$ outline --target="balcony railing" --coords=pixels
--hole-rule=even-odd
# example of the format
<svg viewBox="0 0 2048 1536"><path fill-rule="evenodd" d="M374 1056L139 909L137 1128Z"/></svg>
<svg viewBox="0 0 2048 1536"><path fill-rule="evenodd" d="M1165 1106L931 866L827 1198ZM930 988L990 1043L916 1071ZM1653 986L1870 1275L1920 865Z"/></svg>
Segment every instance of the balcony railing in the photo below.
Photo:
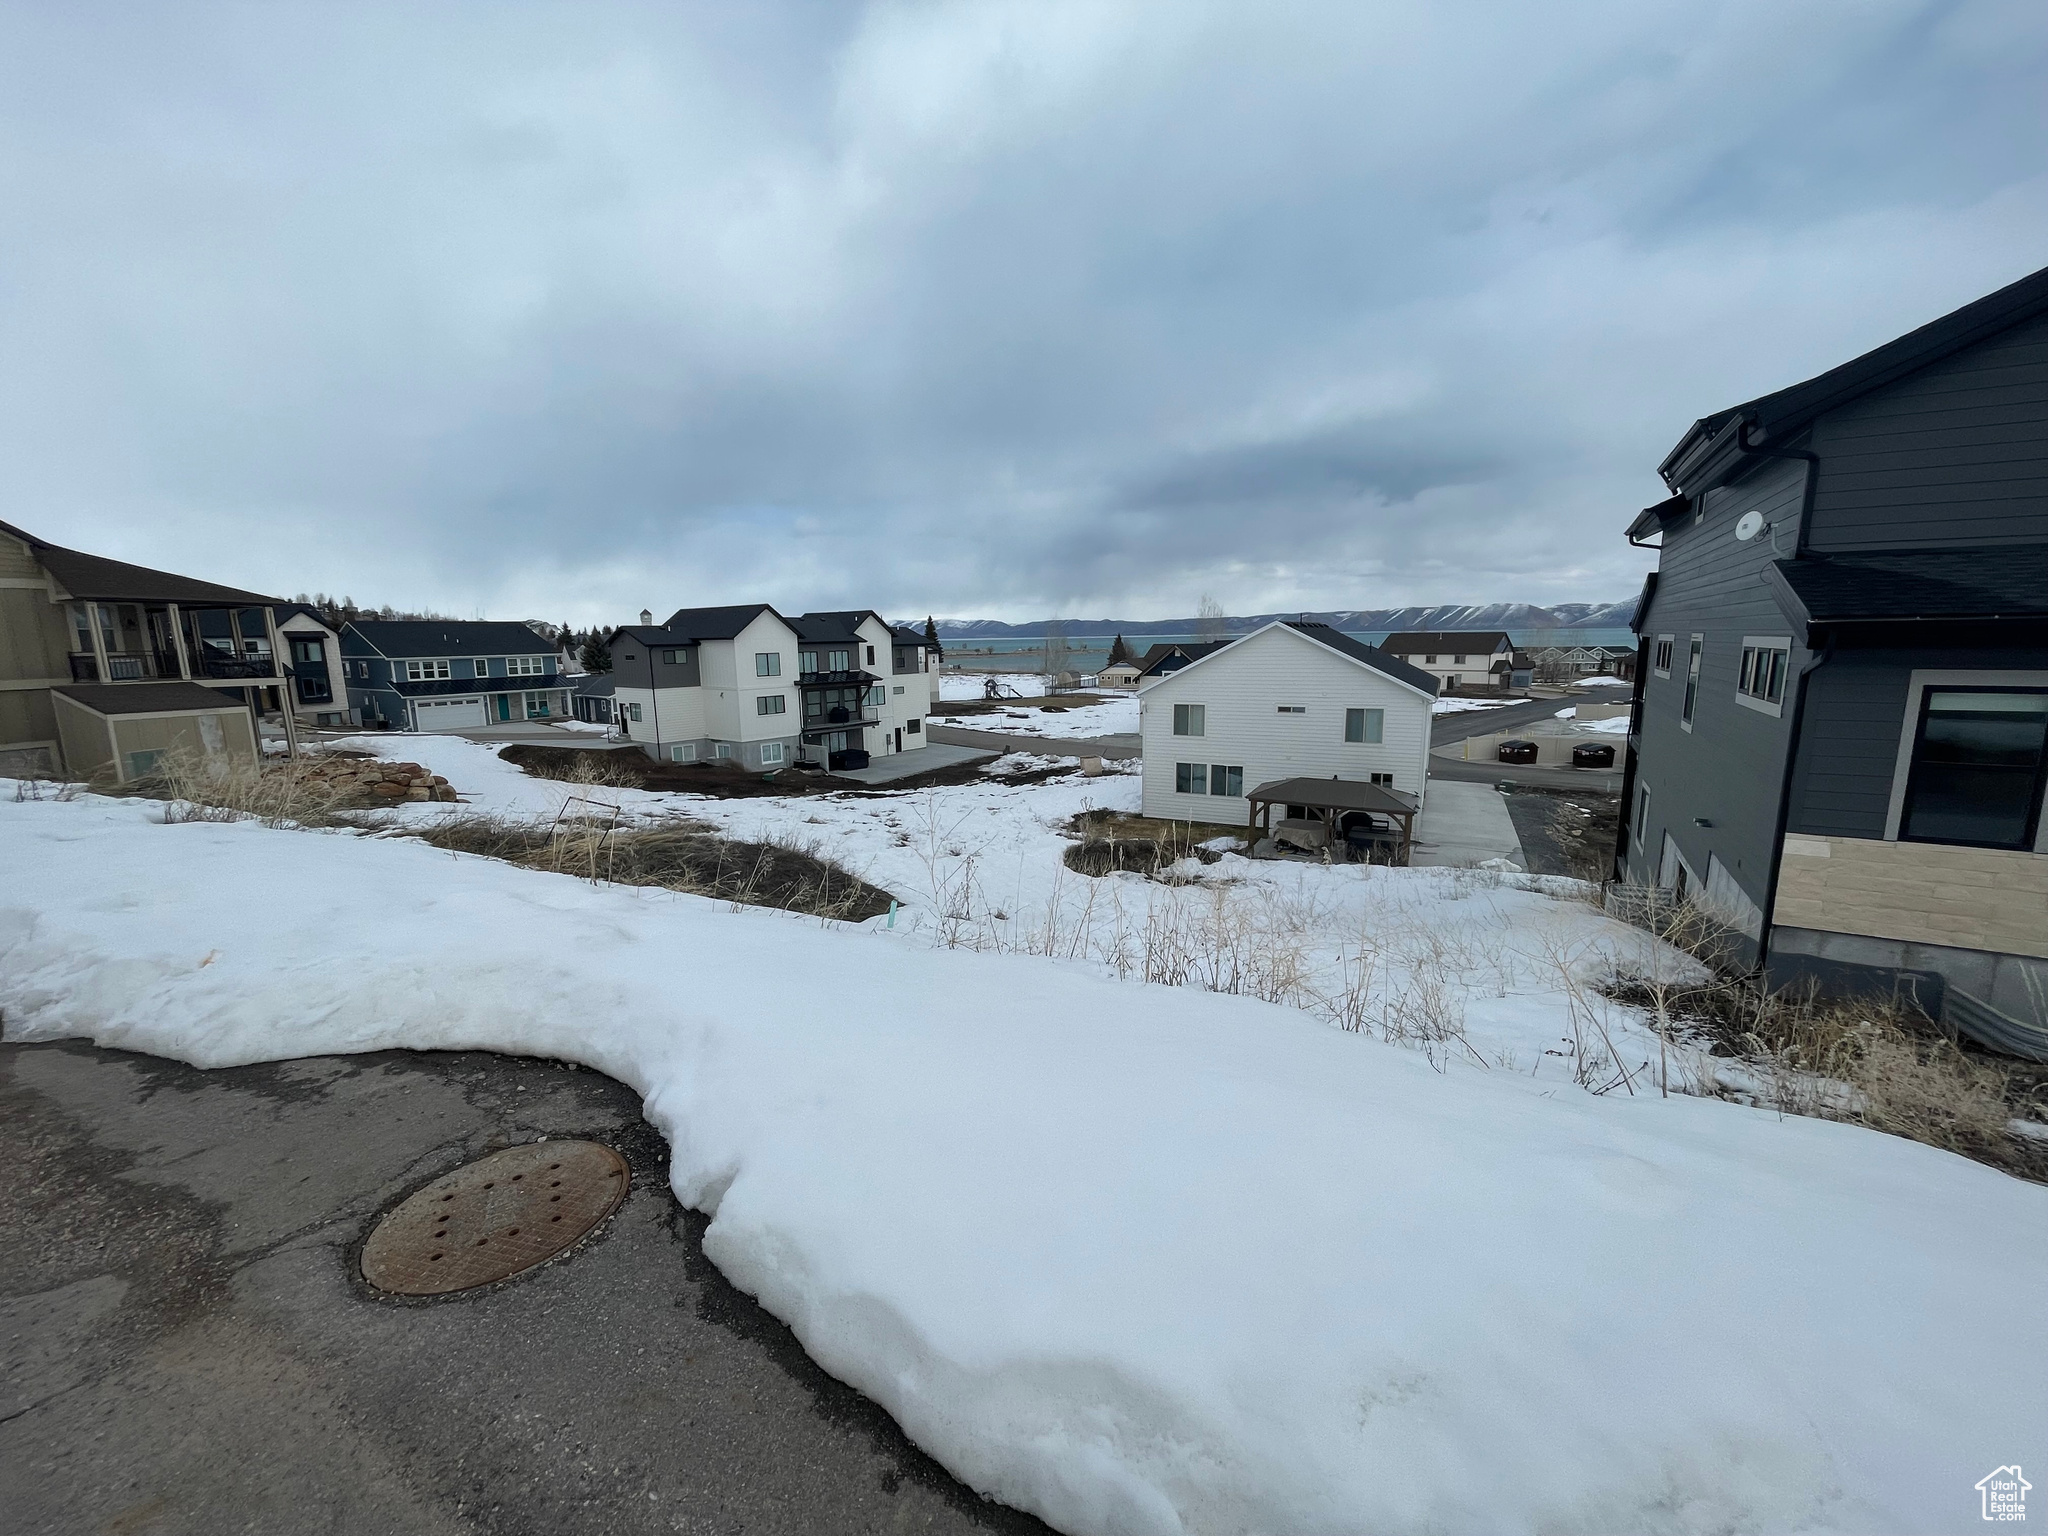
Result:
<svg viewBox="0 0 2048 1536"><path fill-rule="evenodd" d="M873 674L860 669L831 671L806 671L799 674L799 687L854 686L871 685L882 680Z"/></svg>
<svg viewBox="0 0 2048 1536"><path fill-rule="evenodd" d="M195 664L196 675L220 679L269 679L278 676L274 657L267 655L248 657L232 657L216 653L206 653L197 658Z"/></svg>
<svg viewBox="0 0 2048 1536"><path fill-rule="evenodd" d="M162 679L176 679L180 676L175 654L160 652L110 652L107 656L107 681L117 682ZM90 652L70 653L69 660L73 681L79 683L94 683L102 681L96 656Z"/></svg>
<svg viewBox="0 0 2048 1536"><path fill-rule="evenodd" d="M858 725L879 723L882 711L877 706L864 706L859 708L839 707L805 714L803 728L810 731L839 729Z"/></svg>

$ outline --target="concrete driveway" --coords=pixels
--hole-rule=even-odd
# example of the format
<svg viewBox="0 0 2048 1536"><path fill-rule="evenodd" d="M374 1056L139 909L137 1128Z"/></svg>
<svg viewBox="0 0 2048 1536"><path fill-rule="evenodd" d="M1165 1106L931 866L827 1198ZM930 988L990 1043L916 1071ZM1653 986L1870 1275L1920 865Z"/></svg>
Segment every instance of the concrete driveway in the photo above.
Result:
<svg viewBox="0 0 2048 1536"><path fill-rule="evenodd" d="M665 1185L666 1149L624 1086L586 1070L482 1054L382 1053L207 1072L67 1042L0 1047L0 1512L6 1532L301 1536L631 1536L635 1533L1046 1532L1039 1522L974 1496L909 1444L882 1410L812 1365L789 1331L719 1276L700 1251L704 1219L678 1208ZM615 1146L633 1165L632 1191L611 1221L560 1260L492 1287L423 1303L380 1299L358 1279L357 1249L376 1216L406 1193L488 1150L545 1136L583 1136Z"/></svg>

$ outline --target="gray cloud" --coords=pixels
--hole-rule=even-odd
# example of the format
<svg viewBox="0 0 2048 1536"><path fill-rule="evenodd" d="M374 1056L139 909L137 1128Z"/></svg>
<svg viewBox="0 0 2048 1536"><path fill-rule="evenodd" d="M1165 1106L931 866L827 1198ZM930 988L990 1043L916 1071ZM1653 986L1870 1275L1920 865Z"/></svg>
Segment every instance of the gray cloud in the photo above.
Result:
<svg viewBox="0 0 2048 1536"><path fill-rule="evenodd" d="M0 7L0 517L106 552L278 590L321 588L460 611L598 620L649 606L743 598L1025 618L1061 608L1184 613L1205 589L1241 609L1622 596L1643 568L1617 530L1658 489L1651 467L1693 416L1819 370L2037 266L2048 238L2048 167L2037 115L2048 22L2033 5L1871 0L1828 6L1579 3L1484 18L1428 6L1092 4L610 7Z"/></svg>

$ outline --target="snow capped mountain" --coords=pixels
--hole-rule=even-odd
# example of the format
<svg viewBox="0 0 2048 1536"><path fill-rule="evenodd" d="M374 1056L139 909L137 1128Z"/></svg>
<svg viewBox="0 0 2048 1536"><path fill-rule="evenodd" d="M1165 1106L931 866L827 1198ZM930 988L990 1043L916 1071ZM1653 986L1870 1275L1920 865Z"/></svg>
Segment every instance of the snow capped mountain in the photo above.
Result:
<svg viewBox="0 0 2048 1536"><path fill-rule="evenodd" d="M1276 619L1308 618L1346 631L1465 630L1500 628L1516 632L1545 629L1626 627L1633 610L1634 599L1605 604L1565 603L1546 608L1524 603L1418 606L1388 609L1281 613L1228 617L1223 622L1229 633L1246 633ZM952 619L935 621L941 639L965 640L1044 635L1049 623L1061 624L1069 636L1123 634L1128 638L1149 635L1189 635L1197 632L1201 621L1191 617L1148 621L1104 619L1063 619L1012 624L987 619ZM921 621L896 621L920 629Z"/></svg>

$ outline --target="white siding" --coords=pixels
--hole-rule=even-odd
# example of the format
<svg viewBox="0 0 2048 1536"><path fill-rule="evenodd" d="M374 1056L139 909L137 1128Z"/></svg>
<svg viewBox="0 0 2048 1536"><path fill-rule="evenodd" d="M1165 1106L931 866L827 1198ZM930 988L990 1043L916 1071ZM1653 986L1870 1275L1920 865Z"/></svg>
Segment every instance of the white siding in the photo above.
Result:
<svg viewBox="0 0 2048 1536"><path fill-rule="evenodd" d="M1245 824L1249 813L1245 798L1177 793L1174 765L1183 761L1244 767L1243 789L1286 777L1307 776L1367 781L1373 773L1393 773L1393 788L1421 797L1426 788L1432 701L1421 692L1278 624L1252 634L1195 664L1148 683L1140 692L1144 814L1155 818ZM1383 740L1377 744L1345 743L1343 736L1347 708L1381 709L1384 713ZM1204 705L1206 733L1200 738L1173 735L1175 704ZM1279 714L1280 705L1303 706L1304 714Z"/></svg>
<svg viewBox="0 0 2048 1536"><path fill-rule="evenodd" d="M903 749L907 752L926 745L922 723L914 734L905 728L907 721L922 721L929 712L929 678L924 674L912 673L899 676L893 672L894 636L886 625L871 617L863 620L857 630L863 646L862 663L866 669L883 679L884 698L879 725L870 732L870 750L877 756L895 751L895 732L903 729ZM876 660L867 663L865 647L872 647Z"/></svg>

